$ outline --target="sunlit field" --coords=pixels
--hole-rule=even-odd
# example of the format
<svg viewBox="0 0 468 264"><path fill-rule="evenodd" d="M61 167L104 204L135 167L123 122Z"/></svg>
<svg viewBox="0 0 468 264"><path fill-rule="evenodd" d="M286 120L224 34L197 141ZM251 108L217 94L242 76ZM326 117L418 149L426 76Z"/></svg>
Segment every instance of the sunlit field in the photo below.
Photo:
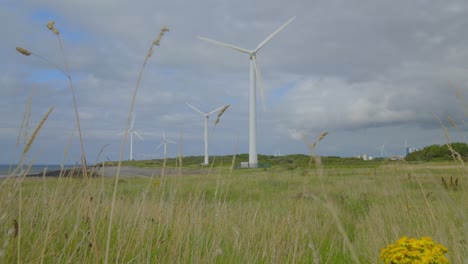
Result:
<svg viewBox="0 0 468 264"><path fill-rule="evenodd" d="M417 237L427 236L449 248L447 256L452 263L463 263L467 260L468 198L465 166L455 163L427 163L411 165L401 162L380 161L376 166L312 165L311 169L303 168L240 169L230 170L229 166L206 169L200 174L191 175L139 178L133 177L121 178L118 182L109 251L109 261L113 263L351 263L379 263L379 251L402 236ZM99 263L103 261L106 246L114 179L97 177L87 180L68 177L58 178L23 178L11 177L0 182L0 263Z"/></svg>

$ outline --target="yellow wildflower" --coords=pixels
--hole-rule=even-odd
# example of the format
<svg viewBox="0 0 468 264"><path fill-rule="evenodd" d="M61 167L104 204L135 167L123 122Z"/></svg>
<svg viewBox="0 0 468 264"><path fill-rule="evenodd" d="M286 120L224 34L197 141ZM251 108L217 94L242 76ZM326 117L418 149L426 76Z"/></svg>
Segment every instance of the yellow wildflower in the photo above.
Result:
<svg viewBox="0 0 468 264"><path fill-rule="evenodd" d="M414 263L429 264L447 264L449 263L448 259L443 255L448 252L447 248L440 244L436 244L430 237L423 237L419 240L414 238L402 237L394 244L390 244L380 252L380 259L386 264L402 264L409 263L416 264Z"/></svg>

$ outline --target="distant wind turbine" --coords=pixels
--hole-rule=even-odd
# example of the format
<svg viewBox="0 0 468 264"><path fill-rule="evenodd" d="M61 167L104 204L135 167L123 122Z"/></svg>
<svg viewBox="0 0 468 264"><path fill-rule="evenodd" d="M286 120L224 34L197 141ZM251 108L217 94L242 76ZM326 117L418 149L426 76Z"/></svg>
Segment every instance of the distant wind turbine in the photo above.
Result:
<svg viewBox="0 0 468 264"><path fill-rule="evenodd" d="M226 106L222 106L208 113L205 113L188 103L186 103L187 105L188 106L197 112L204 116L204 134L205 152L204 163L201 164L204 165L209 165L208 150L208 120L210 115L224 108Z"/></svg>
<svg viewBox="0 0 468 264"><path fill-rule="evenodd" d="M165 133L163 129L163 141L160 143L161 144L157 146L156 149L160 148L163 144L164 146L164 159L167 159L167 143L177 144L175 143L177 142L172 141L167 139Z"/></svg>
<svg viewBox="0 0 468 264"><path fill-rule="evenodd" d="M405 155L406 157L409 153L409 146L408 148L407 140L405 140Z"/></svg>
<svg viewBox="0 0 468 264"><path fill-rule="evenodd" d="M380 157L383 158L385 154L385 144L381 145L383 146L377 148L379 151L380 149Z"/></svg>
<svg viewBox="0 0 468 264"><path fill-rule="evenodd" d="M142 140L144 139L134 130L133 131L133 126L135 119L135 115L136 114L132 113L132 119L130 129L129 127L128 132L130 135L130 160L133 160L133 134L134 134ZM123 135L125 132L125 131L121 133L119 133L119 135Z"/></svg>
<svg viewBox="0 0 468 264"><path fill-rule="evenodd" d="M260 89L262 102L265 111L264 94L260 70L256 59L256 55L258 51L278 33L286 27L295 17L293 17L289 20L259 44L254 50L250 50L238 47L233 45L202 37L199 36L198 38L216 45L233 49L240 52L249 54L250 64L250 119L249 124L250 128L249 137L249 167L257 167L258 163L256 141L256 86L257 82Z"/></svg>

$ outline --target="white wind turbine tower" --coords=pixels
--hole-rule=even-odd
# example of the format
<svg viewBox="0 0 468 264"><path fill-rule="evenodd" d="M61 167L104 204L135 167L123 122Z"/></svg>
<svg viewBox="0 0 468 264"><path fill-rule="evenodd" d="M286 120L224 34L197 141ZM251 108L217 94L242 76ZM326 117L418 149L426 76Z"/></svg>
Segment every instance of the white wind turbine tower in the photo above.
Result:
<svg viewBox="0 0 468 264"><path fill-rule="evenodd" d="M201 164L204 165L209 165L208 152L208 120L210 115L220 110L226 106L222 106L208 113L205 113L188 103L186 103L187 105L197 112L204 116L204 134L205 152L204 163Z"/></svg>
<svg viewBox="0 0 468 264"><path fill-rule="evenodd" d="M258 163L257 155L256 140L256 86L257 82L260 89L263 106L265 111L264 98L264 93L262 84L261 75L258 64L256 58L256 53L268 42L278 33L288 25L296 17L293 17L289 20L259 44L254 50L250 50L238 47L233 45L202 37L199 36L198 38L217 45L224 47L230 48L240 52L249 54L250 64L250 119L249 124L250 128L249 137L249 167L257 167Z"/></svg>
<svg viewBox="0 0 468 264"><path fill-rule="evenodd" d="M177 142L172 141L167 139L165 133L163 129L163 141L160 143L161 144L157 146L156 149L160 148L163 144L164 146L164 159L167 159L167 143L177 144L175 143Z"/></svg>
<svg viewBox="0 0 468 264"><path fill-rule="evenodd" d="M133 131L133 126L135 119L135 115L136 114L132 113L133 114L130 129L129 127L128 132L130 135L130 160L133 160L133 134L134 134L142 140L144 139L134 130ZM125 131L121 133L118 135L123 135L125 132Z"/></svg>
<svg viewBox="0 0 468 264"><path fill-rule="evenodd" d="M405 140L405 158L409 153L409 148L407 142L407 140Z"/></svg>

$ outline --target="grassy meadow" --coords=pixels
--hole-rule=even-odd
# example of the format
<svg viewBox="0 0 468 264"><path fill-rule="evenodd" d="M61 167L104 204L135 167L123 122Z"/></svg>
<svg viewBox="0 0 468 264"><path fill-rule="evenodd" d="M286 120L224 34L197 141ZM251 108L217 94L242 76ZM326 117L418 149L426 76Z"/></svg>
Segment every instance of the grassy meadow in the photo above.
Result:
<svg viewBox="0 0 468 264"><path fill-rule="evenodd" d="M368 162L356 159L340 159L336 157L316 158L312 163L309 156L297 155L275 158L259 155L259 162L267 161L273 166L263 169L235 169L232 165L248 159L246 155L223 157L218 157L210 168L204 168L201 173L159 177L92 177L92 172L88 170L73 83L63 49L62 40L54 22L50 21L46 26L56 38L65 62L63 66L58 66L39 55L20 47L15 49L23 55L35 57L54 67L68 79L80 144L82 177L38 177L12 176L0 180L0 263L379 263L380 250L403 236L416 237L428 236L449 249L447 256L452 263L468 263L468 171L462 159L446 162L413 164L402 161L379 160ZM122 166L169 168L199 168L203 157L185 157L180 160L122 162L123 156L138 90L145 66L168 28L163 27L149 49L139 72L131 101L120 153L120 161L115 163L107 162L104 166ZM32 95L17 139L25 143L18 165L27 165L26 157L37 135L53 110L53 105L32 132L28 133ZM315 146L327 133L323 133L310 147L312 153Z"/></svg>
<svg viewBox="0 0 468 264"><path fill-rule="evenodd" d="M400 162L380 161L373 166L319 165L311 168L231 169L226 166L207 168L204 173L192 175L138 178L121 178L118 182L112 222L109 221L113 197L114 179L97 177L88 180L68 177L54 178L37 178L11 177L0 182L0 263L102 263L107 245L109 249L109 262L116 263L360 263L378 263L379 250L403 236L415 237L428 236L449 249L448 257L452 263L465 263L468 259L467 242L468 236L468 189L465 166L457 163L425 163L413 165ZM109 225L113 225L108 246L107 233Z"/></svg>

